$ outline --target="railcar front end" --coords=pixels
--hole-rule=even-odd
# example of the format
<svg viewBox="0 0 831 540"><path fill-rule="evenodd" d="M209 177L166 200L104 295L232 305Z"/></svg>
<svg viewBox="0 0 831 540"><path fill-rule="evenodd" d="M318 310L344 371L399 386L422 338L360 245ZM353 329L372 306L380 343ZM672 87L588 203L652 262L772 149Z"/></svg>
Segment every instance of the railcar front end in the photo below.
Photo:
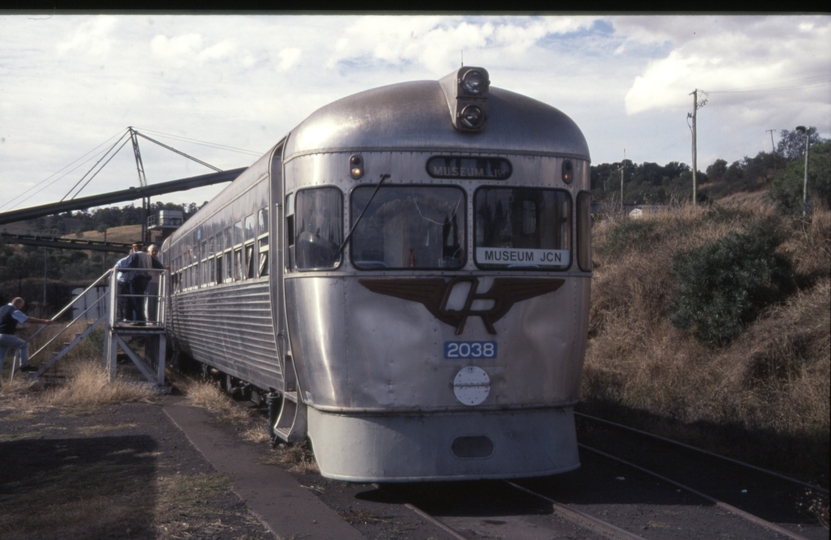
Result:
<svg viewBox="0 0 831 540"><path fill-rule="evenodd" d="M378 88L337 101L315 112L287 136L282 156L282 289L288 338L280 371L295 375L290 389L299 408L305 409L305 426L323 476L353 481L400 481L524 477L566 472L579 466L572 408L577 399L587 332L591 269L590 238L589 151L578 126L559 110L524 96L489 86L487 70L466 66L439 81L421 81Z"/></svg>

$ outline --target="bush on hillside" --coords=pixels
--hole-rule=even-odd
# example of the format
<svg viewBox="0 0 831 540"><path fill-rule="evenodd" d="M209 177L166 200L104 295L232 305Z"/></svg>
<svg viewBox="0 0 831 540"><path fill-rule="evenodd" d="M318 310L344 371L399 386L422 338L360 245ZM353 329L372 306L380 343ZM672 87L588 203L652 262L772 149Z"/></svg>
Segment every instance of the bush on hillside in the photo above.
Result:
<svg viewBox="0 0 831 540"><path fill-rule="evenodd" d="M679 328L693 328L697 339L712 345L722 345L738 335L748 323L752 322L763 308L782 299L795 288L793 266L789 256L775 252L786 237L773 221L761 221L752 226L744 233L732 232L717 241L676 254L672 263L672 272L677 280L675 295L669 305L672 323Z"/></svg>

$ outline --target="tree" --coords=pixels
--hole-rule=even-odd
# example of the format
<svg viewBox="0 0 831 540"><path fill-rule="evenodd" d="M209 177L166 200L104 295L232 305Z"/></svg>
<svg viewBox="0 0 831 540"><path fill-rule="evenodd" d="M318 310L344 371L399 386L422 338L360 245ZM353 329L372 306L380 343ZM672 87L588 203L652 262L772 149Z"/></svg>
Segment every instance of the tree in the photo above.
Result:
<svg viewBox="0 0 831 540"><path fill-rule="evenodd" d="M798 215L802 214L802 205L804 185L804 161L798 160L791 162L776 174L768 190L768 194L777 204L780 209L787 214ZM826 140L812 146L809 157L808 193L808 200L812 205L823 204L831 209L831 140Z"/></svg>
<svg viewBox="0 0 831 540"><path fill-rule="evenodd" d="M776 153L790 160L795 160L804 156L805 148L805 134L799 132L795 130L781 130L780 135L780 140L777 146ZM811 146L824 141L817 133L816 127L811 126L807 130Z"/></svg>
<svg viewBox="0 0 831 540"><path fill-rule="evenodd" d="M723 159L718 159L706 169L706 173L709 178L713 181L717 182L722 180L725 175L727 171L727 162Z"/></svg>

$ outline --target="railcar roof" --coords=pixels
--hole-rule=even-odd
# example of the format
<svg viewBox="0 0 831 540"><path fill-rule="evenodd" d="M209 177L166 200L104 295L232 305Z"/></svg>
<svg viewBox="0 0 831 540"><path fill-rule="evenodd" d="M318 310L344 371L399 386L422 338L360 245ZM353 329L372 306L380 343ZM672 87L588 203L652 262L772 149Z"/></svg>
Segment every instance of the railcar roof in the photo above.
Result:
<svg viewBox="0 0 831 540"><path fill-rule="evenodd" d="M489 113L486 128L480 133L460 133L453 126L446 98L438 81L414 81L376 88L349 96L318 109L292 131L288 138L284 155L286 161L302 155L321 152L384 151L478 151L562 156L590 160L588 146L580 129L567 115L547 104L507 90L491 87L488 102Z"/></svg>

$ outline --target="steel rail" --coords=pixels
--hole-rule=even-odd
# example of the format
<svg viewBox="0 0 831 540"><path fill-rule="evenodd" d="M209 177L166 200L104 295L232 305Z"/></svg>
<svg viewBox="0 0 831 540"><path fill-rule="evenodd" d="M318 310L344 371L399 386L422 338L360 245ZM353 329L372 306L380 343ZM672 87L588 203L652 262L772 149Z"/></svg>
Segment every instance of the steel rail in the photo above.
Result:
<svg viewBox="0 0 831 540"><path fill-rule="evenodd" d="M554 511L570 521L577 523L580 526L591 529L604 535L620 538L627 540L645 540L644 538L600 519L570 507L512 482L506 480L505 482L514 488L532 495L544 500L553 505Z"/></svg>
<svg viewBox="0 0 831 540"><path fill-rule="evenodd" d="M404 506L408 508L424 519L440 528L458 540L469 540L469 538L462 535L457 531L414 505L405 502Z"/></svg>
<svg viewBox="0 0 831 540"><path fill-rule="evenodd" d="M785 480L794 483L801 485L825 494L829 494L829 490L825 488L806 482L766 469L744 462L677 441L634 428L592 416L581 413L574 412L574 415L598 422L606 424L669 443L735 464Z"/></svg>
<svg viewBox="0 0 831 540"><path fill-rule="evenodd" d="M469 538L462 535L454 529L423 510L412 504L404 501L400 501L403 502L405 507L409 509L418 515L423 519L440 528L452 536L457 540L470 540ZM383 486L378 483L371 483L377 490L383 490ZM397 495L393 495L396 499L401 500Z"/></svg>
<svg viewBox="0 0 831 540"><path fill-rule="evenodd" d="M579 442L579 447L630 467L694 494L709 501L717 506L722 508L737 516L775 532L786 536L795 540L809 540L807 538L757 516L740 509L722 501L718 500L692 488L630 462L585 445Z"/></svg>

